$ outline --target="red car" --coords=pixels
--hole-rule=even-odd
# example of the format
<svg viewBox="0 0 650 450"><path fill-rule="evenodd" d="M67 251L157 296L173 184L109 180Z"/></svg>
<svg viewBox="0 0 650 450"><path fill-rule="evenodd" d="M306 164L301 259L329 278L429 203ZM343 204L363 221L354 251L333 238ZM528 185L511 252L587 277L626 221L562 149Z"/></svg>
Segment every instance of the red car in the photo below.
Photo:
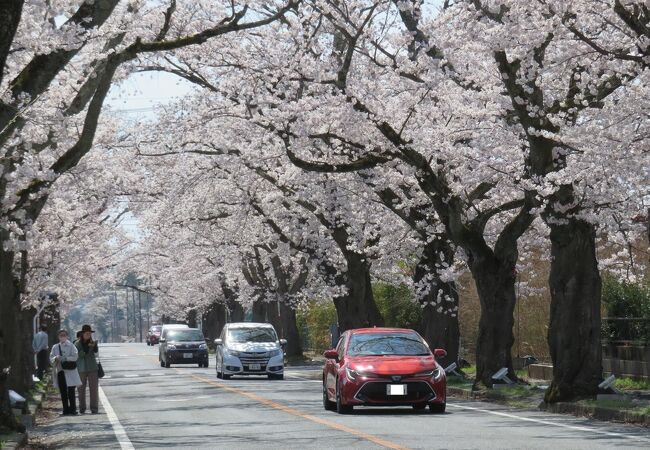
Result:
<svg viewBox="0 0 650 450"><path fill-rule="evenodd" d="M327 358L323 371L323 402L325 410L334 410L342 414L352 412L354 406L411 406L415 409L425 409L428 405L432 413L444 413L446 406L446 375L444 370L436 361L436 357L445 357L446 351L442 349L436 349L432 352L422 337L415 330L391 328L364 328L345 331L341 337L336 349L326 351L323 355Z"/></svg>
<svg viewBox="0 0 650 450"><path fill-rule="evenodd" d="M161 336L161 332L162 326L160 325L155 325L150 328L147 334L147 336L146 341L148 346L153 346L159 343L160 338Z"/></svg>

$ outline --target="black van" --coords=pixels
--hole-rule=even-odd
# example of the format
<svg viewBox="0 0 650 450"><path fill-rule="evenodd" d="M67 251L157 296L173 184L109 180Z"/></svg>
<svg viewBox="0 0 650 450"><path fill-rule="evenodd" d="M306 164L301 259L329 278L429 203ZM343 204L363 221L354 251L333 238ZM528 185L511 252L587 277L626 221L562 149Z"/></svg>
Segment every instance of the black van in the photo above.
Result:
<svg viewBox="0 0 650 450"><path fill-rule="evenodd" d="M159 359L161 367L165 367L169 368L171 364L198 364L199 367L209 367L208 350L202 331L195 328L173 328L171 329L164 329L160 341Z"/></svg>

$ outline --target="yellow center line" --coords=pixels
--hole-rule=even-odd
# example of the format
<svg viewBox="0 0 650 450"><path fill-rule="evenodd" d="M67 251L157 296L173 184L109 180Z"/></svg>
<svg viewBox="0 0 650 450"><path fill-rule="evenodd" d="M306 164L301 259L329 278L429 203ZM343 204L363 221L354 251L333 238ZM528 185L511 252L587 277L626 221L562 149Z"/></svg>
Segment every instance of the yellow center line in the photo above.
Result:
<svg viewBox="0 0 650 450"><path fill-rule="evenodd" d="M407 448L395 443L332 421L305 413L275 401L273 401L253 393L202 377L194 375L190 375L190 377L197 380L239 395L243 396L272 408L328 427L351 434L355 436L390 449L401 450L407 450Z"/></svg>
<svg viewBox="0 0 650 450"><path fill-rule="evenodd" d="M408 448L387 440L381 438L329 420L305 413L296 409L247 391L210 379L192 374L189 374L191 378L219 388L229 392L234 393L288 414L350 434L386 448L397 450L408 450ZM178 373L187 374L175 368L171 368ZM155 357L148 358L158 362Z"/></svg>

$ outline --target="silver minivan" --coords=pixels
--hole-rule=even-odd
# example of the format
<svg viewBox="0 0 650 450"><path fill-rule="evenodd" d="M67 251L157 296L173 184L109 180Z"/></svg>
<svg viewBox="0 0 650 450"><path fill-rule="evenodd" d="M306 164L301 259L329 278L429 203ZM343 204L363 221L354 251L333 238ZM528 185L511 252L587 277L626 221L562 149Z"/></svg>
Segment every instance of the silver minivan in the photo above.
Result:
<svg viewBox="0 0 650 450"><path fill-rule="evenodd" d="M234 375L267 375L269 379L283 379L284 361L284 347L287 341L279 338L273 326L267 323L237 322L225 325L219 338L214 341L216 348L216 369L217 377L227 379Z"/></svg>

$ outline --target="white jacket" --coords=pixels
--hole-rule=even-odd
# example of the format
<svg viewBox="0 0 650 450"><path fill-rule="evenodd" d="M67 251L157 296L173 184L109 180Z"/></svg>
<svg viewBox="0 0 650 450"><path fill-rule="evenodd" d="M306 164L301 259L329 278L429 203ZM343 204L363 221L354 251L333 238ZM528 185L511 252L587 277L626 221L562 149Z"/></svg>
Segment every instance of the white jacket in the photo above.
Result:
<svg viewBox="0 0 650 450"><path fill-rule="evenodd" d="M67 339L63 344L56 344L52 346L50 357L53 369L53 383L56 388L59 388L57 374L62 370L64 371L67 386L69 387L78 386L82 384L77 368L70 370L63 370L61 365L61 361L77 361L78 357L78 351L74 344ZM61 356L60 360L55 362L57 356Z"/></svg>

